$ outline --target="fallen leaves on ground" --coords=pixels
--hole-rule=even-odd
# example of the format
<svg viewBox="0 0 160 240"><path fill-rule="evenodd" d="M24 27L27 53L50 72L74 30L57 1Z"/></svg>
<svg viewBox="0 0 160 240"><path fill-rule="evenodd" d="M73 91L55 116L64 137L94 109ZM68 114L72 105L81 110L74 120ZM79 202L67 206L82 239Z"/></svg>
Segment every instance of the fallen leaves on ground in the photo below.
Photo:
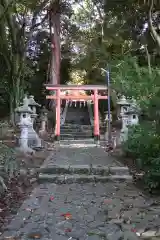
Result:
<svg viewBox="0 0 160 240"><path fill-rule="evenodd" d="M106 204L108 204L112 202L112 199L104 199L103 203Z"/></svg>
<svg viewBox="0 0 160 240"><path fill-rule="evenodd" d="M49 200L52 201L54 200L54 196L50 196Z"/></svg>
<svg viewBox="0 0 160 240"><path fill-rule="evenodd" d="M33 209L29 208L27 208L24 210L31 212L33 212Z"/></svg>
<svg viewBox="0 0 160 240"><path fill-rule="evenodd" d="M71 219L72 217L73 216L69 213L65 213L60 215L62 216L67 220Z"/></svg>
<svg viewBox="0 0 160 240"><path fill-rule="evenodd" d="M68 228L66 229L65 230L66 234L67 233L72 231L72 229Z"/></svg>
<svg viewBox="0 0 160 240"><path fill-rule="evenodd" d="M31 188L30 186L28 189L28 186L17 178L13 178L15 179L10 179L10 180L7 184L7 191L0 195L0 228L5 224L9 224L7 223L11 220L9 218L10 214L15 214L20 205L24 200Z"/></svg>
<svg viewBox="0 0 160 240"><path fill-rule="evenodd" d="M41 233L36 232L34 233L29 233L28 236L30 239L41 239L42 237Z"/></svg>
<svg viewBox="0 0 160 240"><path fill-rule="evenodd" d="M138 231L134 228L131 228L131 232L137 233L136 232Z"/></svg>

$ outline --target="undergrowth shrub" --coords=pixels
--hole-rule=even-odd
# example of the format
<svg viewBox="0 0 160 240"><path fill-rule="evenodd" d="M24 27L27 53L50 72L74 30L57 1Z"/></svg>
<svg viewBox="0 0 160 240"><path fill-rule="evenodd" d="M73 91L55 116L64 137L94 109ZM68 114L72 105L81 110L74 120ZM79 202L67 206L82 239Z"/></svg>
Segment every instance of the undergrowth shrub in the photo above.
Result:
<svg viewBox="0 0 160 240"><path fill-rule="evenodd" d="M6 136L9 129L10 129L10 125L9 125L8 121L4 121L6 120L2 121L1 119L0 124L0 139L2 139Z"/></svg>
<svg viewBox="0 0 160 240"><path fill-rule="evenodd" d="M159 189L160 187L160 135L157 133L156 128L154 123L145 123L147 124L142 124L135 126L130 127L129 129L128 136L128 141L124 142L122 147L124 152L127 157L130 157L134 159L137 167L144 171L144 181L146 185L146 186L150 191L154 189Z"/></svg>
<svg viewBox="0 0 160 240"><path fill-rule="evenodd" d="M12 148L9 147L2 143L0 143L0 193L1 193L5 190L7 190L7 183L11 178L16 177L19 173L19 165L17 161L16 155L16 151Z"/></svg>

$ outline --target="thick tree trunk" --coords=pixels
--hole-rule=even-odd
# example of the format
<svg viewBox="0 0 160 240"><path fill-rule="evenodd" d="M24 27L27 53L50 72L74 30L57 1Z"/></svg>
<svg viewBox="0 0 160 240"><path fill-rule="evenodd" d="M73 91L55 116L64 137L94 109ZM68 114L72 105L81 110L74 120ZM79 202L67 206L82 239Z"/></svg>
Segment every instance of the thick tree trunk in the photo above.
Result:
<svg viewBox="0 0 160 240"><path fill-rule="evenodd" d="M57 1L52 4L50 12L50 25L51 43L51 50L52 48L51 57L50 76L50 83L53 84L60 84L60 60L61 62L60 55L60 50L61 52L60 43L60 8L59 1ZM56 102L53 100L51 100L49 106L52 112L52 118L54 118L52 122L56 123ZM51 94L56 94L56 92L52 92ZM55 129L55 125L54 123L53 129Z"/></svg>
<svg viewBox="0 0 160 240"><path fill-rule="evenodd" d="M11 121L12 125L15 125L15 116L14 118L15 112L15 108L17 108L20 104L20 102L23 96L23 76L22 76L24 65L23 63L24 59L23 57L16 53L15 53L12 58L11 70L10 74L11 82L10 87L12 90L10 93L10 113Z"/></svg>
<svg viewBox="0 0 160 240"><path fill-rule="evenodd" d="M60 16L59 7L59 3L55 3L51 10L50 20L51 28L51 46L52 50L51 63L50 80L51 83L54 84L59 84L60 82Z"/></svg>

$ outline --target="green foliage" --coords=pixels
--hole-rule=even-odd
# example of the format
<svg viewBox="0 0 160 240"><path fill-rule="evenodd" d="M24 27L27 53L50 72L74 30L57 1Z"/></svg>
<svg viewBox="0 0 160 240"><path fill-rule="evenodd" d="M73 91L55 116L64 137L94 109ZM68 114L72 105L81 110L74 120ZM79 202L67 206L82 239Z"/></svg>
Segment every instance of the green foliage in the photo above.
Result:
<svg viewBox="0 0 160 240"><path fill-rule="evenodd" d="M160 147L160 117L159 119L160 109L159 105L160 97L160 89L159 76L160 72L159 68L152 68L150 73L150 69L147 65L146 67L139 66L137 57L126 56L120 59L116 59L112 61L111 69L112 77L112 85L114 89L123 94L127 96L133 97L136 99L140 106L144 116L144 120L137 126L129 128L128 136L128 140L123 144L123 150L126 155L127 156L135 160L136 167L144 171L144 182L150 190L160 187L160 155L159 151Z"/></svg>
<svg viewBox="0 0 160 240"><path fill-rule="evenodd" d="M137 57L133 57L129 55L120 59L116 59L111 62L111 67L112 83L114 88L115 88L122 93L126 95L135 97L136 99L140 99L141 103L151 99L151 98L157 94L157 92L160 88L159 78L160 76L160 69L158 68L153 68L151 74L149 74L149 70L147 66L145 67L141 67L139 66Z"/></svg>
<svg viewBox="0 0 160 240"><path fill-rule="evenodd" d="M130 128L129 131L129 136L127 141L123 143L123 150L127 156L132 158L135 159L135 162L138 168L144 171L144 181L149 190L155 189L160 187L160 151L159 153L160 145L160 136L157 132L156 129L156 125L151 123L142 123L142 124Z"/></svg>
<svg viewBox="0 0 160 240"><path fill-rule="evenodd" d="M125 95L129 97L134 97L137 101L141 108L146 118L151 120L152 121L156 121L158 125L159 124L159 120L160 108L159 104L160 98L160 84L159 80L160 74L160 69L157 67L152 68L150 73L148 66L144 67L139 66L137 57L126 56L122 58L118 60L118 59L112 61L111 68L111 80L112 88L116 90L117 92Z"/></svg>
<svg viewBox="0 0 160 240"><path fill-rule="evenodd" d="M123 144L123 148L126 154L133 157L138 159L138 158L142 160L142 164L140 165L146 166L147 161L148 157L157 157L159 153L159 150L156 143L160 140L160 138L156 132L155 126L150 123L143 123L143 124L131 127L129 129L128 136L129 134L128 140ZM149 151L149 156L148 153L148 149Z"/></svg>

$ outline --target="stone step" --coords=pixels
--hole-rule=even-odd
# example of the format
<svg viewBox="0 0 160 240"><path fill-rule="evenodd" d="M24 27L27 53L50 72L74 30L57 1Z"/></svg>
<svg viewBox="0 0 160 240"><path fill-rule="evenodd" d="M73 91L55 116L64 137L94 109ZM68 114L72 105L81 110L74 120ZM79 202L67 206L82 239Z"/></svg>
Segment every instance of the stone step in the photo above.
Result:
<svg viewBox="0 0 160 240"><path fill-rule="evenodd" d="M88 139L92 138L92 137L91 133L90 135L79 135L65 134L61 134L60 137L61 141L62 140L68 139L73 140L86 139L90 138Z"/></svg>
<svg viewBox="0 0 160 240"><path fill-rule="evenodd" d="M82 128L78 127L80 128L76 128L72 127L74 128L70 127L66 128L66 127L61 126L60 130L63 131L67 132L65 131L71 131L82 132L93 131L94 129L94 127L90 128ZM100 131L103 131L104 133L105 129L104 127L100 127Z"/></svg>
<svg viewBox="0 0 160 240"><path fill-rule="evenodd" d="M65 139L60 141L60 146L66 146L67 144L67 146L71 144L73 145L74 144L78 145L85 144L86 144L91 147L92 145L93 148L97 147L97 146L94 141L93 137L89 138L86 138L84 142L84 139L77 139L79 140L71 139Z"/></svg>
<svg viewBox="0 0 160 240"><path fill-rule="evenodd" d="M91 139L93 140L94 139L94 135L92 134L88 135L90 134L85 135L81 135L77 136L79 135L65 134L61 134L60 137L61 141L64 140L73 140L77 141L78 140L82 140L87 141L85 140ZM101 146L106 145L106 140L103 139L105 138L100 135L100 142L103 141L104 141L104 143L100 143ZM94 142L97 143L97 142L98 141Z"/></svg>
<svg viewBox="0 0 160 240"><path fill-rule="evenodd" d="M117 175L129 175L129 171L128 167L119 166L117 167L112 167L96 165L59 165L54 164L56 165L51 164L46 167L41 167L40 169L40 173L53 174L71 174L69 175L76 174L98 175L102 176Z"/></svg>
<svg viewBox="0 0 160 240"><path fill-rule="evenodd" d="M92 131L86 132L82 132L68 131L64 131L66 132L61 131L60 134L63 135L77 135L75 136L79 135L82 136L83 135L84 136L88 134L88 135L92 135L93 132Z"/></svg>
<svg viewBox="0 0 160 240"><path fill-rule="evenodd" d="M73 131L82 132L93 131L94 130L94 126L93 128L71 128L73 127L67 128L63 128L62 126L60 127L61 131ZM105 129L101 127L100 126L100 130L106 131L105 130Z"/></svg>
<svg viewBox="0 0 160 240"><path fill-rule="evenodd" d="M77 134L81 133L79 134L84 133L91 133L94 131L90 130L85 130L85 131L78 129L60 129L60 132L63 133L71 133L75 134L73 133Z"/></svg>
<svg viewBox="0 0 160 240"><path fill-rule="evenodd" d="M88 125L76 125L72 124L68 125L70 124L64 124L66 125L61 125L61 128L64 129L84 129L85 130L90 129L90 130L94 128L94 126ZM102 125L100 125L100 128L105 129L106 129L106 126Z"/></svg>
<svg viewBox="0 0 160 240"><path fill-rule="evenodd" d="M91 136L94 134L91 132L61 132L60 134L64 136L72 135L73 136Z"/></svg>
<svg viewBox="0 0 160 240"><path fill-rule="evenodd" d="M72 131L81 132L85 131L83 132L88 131L93 131L93 128L71 128L73 127L68 128L64 128L61 126L60 130L63 131Z"/></svg>
<svg viewBox="0 0 160 240"><path fill-rule="evenodd" d="M86 136L88 139L88 137L92 138L94 135L94 133L92 132L83 133L82 131L82 133L70 132L61 132L60 135L64 137L70 137L70 136L75 138L78 137L83 138L83 136L85 140ZM101 137L103 135L104 137L104 134L100 132Z"/></svg>
<svg viewBox="0 0 160 240"><path fill-rule="evenodd" d="M78 183L99 182L107 182L111 181L116 182L127 181L132 182L132 176L128 175L117 175L105 176L93 175L77 174L69 175L49 174L40 173L39 176L38 181L39 183L50 182L58 184L67 184Z"/></svg>
<svg viewBox="0 0 160 240"><path fill-rule="evenodd" d="M66 128L60 127L60 130L65 132L72 131L76 132L80 132L83 131L79 128ZM91 131L91 129L88 130Z"/></svg>
<svg viewBox="0 0 160 240"><path fill-rule="evenodd" d="M66 128L86 128L84 129L88 128L92 128L92 126L91 125L87 125L73 124L63 124L65 125L61 125L61 127Z"/></svg>
<svg viewBox="0 0 160 240"><path fill-rule="evenodd" d="M60 133L63 134L72 134L70 133L75 134L82 134L80 133L85 134L90 133L91 134L95 131L93 130L87 130L73 129L60 129ZM100 129L100 133L103 134L104 134L104 130L102 129Z"/></svg>

